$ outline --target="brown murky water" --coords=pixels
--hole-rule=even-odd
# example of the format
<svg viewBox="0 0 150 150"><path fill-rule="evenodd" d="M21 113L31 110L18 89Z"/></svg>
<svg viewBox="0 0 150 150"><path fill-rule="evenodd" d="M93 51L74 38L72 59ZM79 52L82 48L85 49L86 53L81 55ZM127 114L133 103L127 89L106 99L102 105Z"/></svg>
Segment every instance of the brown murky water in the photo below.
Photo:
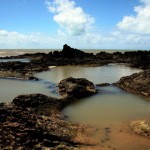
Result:
<svg viewBox="0 0 150 150"><path fill-rule="evenodd" d="M68 116L69 121L81 123L89 125L94 127L97 129L93 135L91 136L91 140L95 139L99 146L98 148L95 147L95 149L102 149L107 150L105 149L116 150L150 150L150 143L148 138L142 137L136 135L132 133L128 125L131 120L142 119L149 119L150 109L150 101L144 97L135 95L124 91L119 88L112 86L107 87L103 87L99 88L100 92L97 95L82 99L75 102L66 107L62 112L63 114ZM68 77L81 77L86 78L92 81L96 84L99 83L105 83L103 82L113 83L119 80L122 76L126 76L140 71L141 70L132 68L122 65L117 65L109 64L111 65L100 67L95 67L69 66L59 67L53 68L51 72L44 72L36 75L37 77L58 83L61 80Z"/></svg>
<svg viewBox="0 0 150 150"><path fill-rule="evenodd" d="M150 109L150 101L144 97L132 94L124 91L116 87L112 86L107 87L99 87L100 92L96 95L87 98L81 99L71 104L65 108L62 112L63 114L68 116L68 120L73 122L77 122L89 125L95 127L96 129L95 133L91 136L91 140L95 139L100 147L96 149L124 150L150 150L150 144L149 139L133 134L130 129L128 125L131 120L142 119L149 119ZM37 82L35 81L21 81L1 79L0 82L0 91L1 99L11 99L16 95L30 93L42 93L48 95L54 96L58 96L58 94L54 92L56 89L56 84L61 80L68 77L79 77L86 78L92 81L96 84L105 82L112 83L118 81L120 77L130 75L136 72L138 72L141 70L132 68L122 65L113 65L109 64L111 65L100 67L94 67L72 66L68 66L58 67L54 68L49 71L36 74L35 76L40 78L41 80Z"/></svg>
<svg viewBox="0 0 150 150"><path fill-rule="evenodd" d="M56 92L55 94L56 86L54 83L41 81L35 82L37 81L26 81L10 79L0 79L0 102L11 102L16 96L24 94L28 94L39 93L44 94L49 96L60 97Z"/></svg>
<svg viewBox="0 0 150 150"><path fill-rule="evenodd" d="M135 68L131 68L122 64L110 64L108 65L99 67L95 67L77 66L62 66L53 68L51 71L48 71L36 74L35 76L42 79L53 82L57 83L61 80L68 77L82 78L86 78L91 81L95 83L95 84L107 82L108 83L112 83L116 82L123 76L131 75L132 74L140 71L140 70Z"/></svg>

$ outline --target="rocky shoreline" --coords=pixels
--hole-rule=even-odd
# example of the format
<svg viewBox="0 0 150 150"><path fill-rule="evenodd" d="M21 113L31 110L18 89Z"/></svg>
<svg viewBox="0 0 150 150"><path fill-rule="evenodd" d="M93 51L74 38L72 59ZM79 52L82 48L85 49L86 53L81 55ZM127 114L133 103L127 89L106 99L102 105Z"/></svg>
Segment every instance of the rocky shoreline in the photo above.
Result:
<svg viewBox="0 0 150 150"><path fill-rule="evenodd" d="M16 59L25 58L30 60L30 62L18 62L20 61L12 62L1 62L0 65L0 70L1 72L6 71L14 72L18 73L18 72L22 74L24 79L24 74L30 74L32 77L34 72L39 72L49 70L49 66L54 66L75 65L81 65L96 66L100 66L107 65L110 63L124 63L129 65L132 67L140 68L145 70L146 69L150 69L150 52L148 51L140 51L126 52L122 53L120 52L108 53L104 52L100 52L94 55L93 53L87 53L83 51L76 49L72 48L69 46L65 44L63 47L62 51L57 51L51 52L47 54L43 53L27 54L17 56L5 57L0 58L3 59Z"/></svg>
<svg viewBox="0 0 150 150"><path fill-rule="evenodd" d="M88 141L88 134L92 133L90 127L87 127L80 124L75 124L65 121L64 118L60 112L65 106L72 102L76 100L73 93L75 93L81 97L86 93L91 92L87 87L90 85L94 92L96 90L93 83L85 79L77 79L71 78L75 88L71 89L72 92L63 98L59 99L50 97L40 94L21 95L15 98L12 102L7 104L3 103L0 104L0 149L17 149L25 150L32 149L40 149L44 150L49 149L53 150L60 149L69 150L75 148L85 146L83 147L94 145L95 143ZM82 85L84 88L82 90L76 91L77 88ZM66 83L68 80L62 82L72 87L72 83ZM87 85L83 85L85 81ZM60 87L60 91L63 89Z"/></svg>
<svg viewBox="0 0 150 150"><path fill-rule="evenodd" d="M0 107L0 113L2 114L0 120L0 149L9 149L7 150L18 149L24 150L31 149L49 149L47 148L54 149L70 149L74 147L85 145L89 144L86 138L86 130L84 126L76 124L70 123L59 118L61 117L55 117L51 115L40 113L32 109L36 109L36 105L34 108L31 106L26 105L26 107L19 106L15 104L15 100L10 104L1 104ZM37 98L41 97L45 105L48 104L44 101L45 96L44 95L34 94L36 95L31 95L25 96L24 101L28 96L28 100L32 99L30 97L34 98L37 104L36 98ZM45 110L41 104L38 108L41 112L45 112ZM55 112L55 106L53 106L54 108L49 107L51 106L45 106L51 111ZM53 99L51 98L46 98L51 100ZM17 101L19 98L18 96ZM79 139L81 138L82 140Z"/></svg>
<svg viewBox="0 0 150 150"><path fill-rule="evenodd" d="M134 74L129 76L123 77L116 83L113 85L116 85L121 88L129 92L142 95L148 97L149 100L150 96L150 69L142 71L138 73L136 73ZM131 121L130 126L133 132L136 134L148 137L149 139L150 135L150 120L133 120L135 121Z"/></svg>
<svg viewBox="0 0 150 150"><path fill-rule="evenodd" d="M150 96L150 70L146 70L142 71L138 73L136 73L130 76L123 77L114 85L116 85L123 89L132 93L140 94L146 96Z"/></svg>
<svg viewBox="0 0 150 150"><path fill-rule="evenodd" d="M95 87L93 83L84 79L75 79L71 78L61 81L58 86L60 94L65 98L58 99L39 94L23 95L16 97L10 104L0 103L0 115L1 113L0 122L0 149L19 149L23 150L32 149L46 149L50 148L51 150L60 149L68 150L76 148L80 148L83 146L93 145L96 143L91 143L88 139L89 132L89 128L82 125L76 124L71 123L64 120L64 117L60 113L63 107L74 101L79 98L92 95L96 93ZM116 52L111 54L104 52L100 52L95 55L91 53L86 53L82 51L72 48L67 45L64 45L63 50L59 52L57 51L51 52L48 54L41 53L31 54L27 54L16 56L3 58L3 59L10 58L26 58L30 59L30 62L0 62L0 78L11 78L25 80L37 80L39 79L34 77L34 73L49 70L49 66L76 65L90 65L97 66L106 65L110 63L125 63L133 67L139 68L143 69L143 72L137 73L127 77L123 77L114 85L116 85L130 92L140 94L147 96L150 96L150 52L148 51L125 52L125 53ZM142 124L138 122L131 124L131 127L135 133L142 135L150 136L150 126L149 122L144 121L144 123ZM110 84L108 83L96 85L99 86L107 86ZM148 128L143 133L143 124Z"/></svg>

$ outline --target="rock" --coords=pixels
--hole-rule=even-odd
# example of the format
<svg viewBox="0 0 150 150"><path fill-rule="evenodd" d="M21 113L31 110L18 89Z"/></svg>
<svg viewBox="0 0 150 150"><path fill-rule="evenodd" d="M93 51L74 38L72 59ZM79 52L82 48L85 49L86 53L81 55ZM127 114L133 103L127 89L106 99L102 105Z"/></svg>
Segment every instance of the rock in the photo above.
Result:
<svg viewBox="0 0 150 150"><path fill-rule="evenodd" d="M24 74L24 79L28 80L32 80L36 81L40 80L36 77L34 77L32 72L27 72L29 73Z"/></svg>
<svg viewBox="0 0 150 150"><path fill-rule="evenodd" d="M47 115L38 112L35 108L41 108L42 112L47 111L45 109L45 105L50 109L57 109L57 105L54 104L59 104L63 103L63 105L68 103L67 99L57 99L53 98L40 94L33 94L29 95L21 95L14 99L12 103L7 104L1 103L0 106L0 150L9 149L44 149L42 148L49 149L58 149L62 147L67 150L68 149L80 147L83 145L89 145L87 138L85 127L77 124L70 123L58 118L52 114ZM77 139L80 137L82 141Z"/></svg>
<svg viewBox="0 0 150 150"><path fill-rule="evenodd" d="M111 84L107 83L99 83L101 84L96 84L96 86L109 86Z"/></svg>
<svg viewBox="0 0 150 150"><path fill-rule="evenodd" d="M138 73L136 73L130 76L123 77L115 84L118 86L130 92L140 94L146 96L150 96L150 70L146 70Z"/></svg>
<svg viewBox="0 0 150 150"><path fill-rule="evenodd" d="M63 96L66 97L71 96L76 98L80 98L85 97L92 95L96 93L96 89L93 83L84 78L74 78L70 77L61 81L60 82L58 85L59 89L59 93Z"/></svg>
<svg viewBox="0 0 150 150"><path fill-rule="evenodd" d="M85 55L86 53L80 50L79 50L72 48L66 44L63 46L62 55L64 57L69 58L73 58L77 57L81 58L85 57Z"/></svg>
<svg viewBox="0 0 150 150"><path fill-rule="evenodd" d="M29 109L39 114L49 115L55 112L56 113L58 112L61 107L62 102L58 99L51 97L45 96L47 95L37 94L31 94L27 95L21 95L15 98L12 103L19 107L23 108L24 109Z"/></svg>
<svg viewBox="0 0 150 150"><path fill-rule="evenodd" d="M135 133L141 135L150 137L150 121L148 120L139 120L137 121L132 121L130 125L130 126Z"/></svg>
<svg viewBox="0 0 150 150"><path fill-rule="evenodd" d="M22 58L26 58L32 60L29 62L17 62L19 61L13 62L1 62L0 65L0 70L2 71L17 72L21 73L22 76L23 74L23 73L27 73L32 72L32 73L36 72L49 70L48 66L77 65L87 65L98 66L107 65L110 63L125 63L137 68L148 69L150 69L150 51L132 51L123 53L117 52L114 53L100 52L95 55L92 53L87 53L83 51L73 48L72 48L66 44L63 47L62 51L57 51L51 52L47 54L43 53L27 54L2 58L0 59L10 58L15 59ZM30 78L26 78L23 76L22 79L29 79L30 81ZM12 77L10 73L8 76ZM33 79L32 76L31 79Z"/></svg>
<svg viewBox="0 0 150 150"><path fill-rule="evenodd" d="M112 59L112 55L113 56L111 53L107 53L103 51L98 53L97 52L96 57L99 59L104 60L108 60Z"/></svg>
<svg viewBox="0 0 150 150"><path fill-rule="evenodd" d="M63 47L62 51L57 51L51 52L47 54L41 53L29 54L25 54L23 55L8 57L14 59L22 58L26 58L32 60L29 62L17 62L19 61L13 62L0 62L0 71L3 72L7 72L7 74L1 74L0 77L14 77L12 78L18 79L35 80L39 80L35 78L32 75L32 73L37 72L46 71L50 69L49 66L76 65L90 65L94 66L107 65L108 63L112 63L112 59L104 58L104 60L99 59L99 57L97 57L92 53L86 53L83 51L73 48L72 48L66 44ZM18 73L20 73L19 77L18 78ZM13 76L12 76L12 72L14 72ZM31 75L31 76L28 76L28 74ZM8 71L10 72L8 75Z"/></svg>

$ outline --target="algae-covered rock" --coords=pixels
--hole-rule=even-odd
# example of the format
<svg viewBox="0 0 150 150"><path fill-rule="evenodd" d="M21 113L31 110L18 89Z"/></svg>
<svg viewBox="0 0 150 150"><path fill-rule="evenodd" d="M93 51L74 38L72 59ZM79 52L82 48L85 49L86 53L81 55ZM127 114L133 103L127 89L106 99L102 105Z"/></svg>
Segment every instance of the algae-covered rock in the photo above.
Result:
<svg viewBox="0 0 150 150"><path fill-rule="evenodd" d="M84 78L74 78L70 77L61 81L60 82L58 85L59 89L59 93L63 96L66 97L71 96L76 98L80 98L85 97L92 95L96 93L96 89L93 83Z"/></svg>
<svg viewBox="0 0 150 150"><path fill-rule="evenodd" d="M132 121L130 125L132 129L135 133L140 135L147 136L149 137L150 135L150 121L148 120L139 120L137 121Z"/></svg>

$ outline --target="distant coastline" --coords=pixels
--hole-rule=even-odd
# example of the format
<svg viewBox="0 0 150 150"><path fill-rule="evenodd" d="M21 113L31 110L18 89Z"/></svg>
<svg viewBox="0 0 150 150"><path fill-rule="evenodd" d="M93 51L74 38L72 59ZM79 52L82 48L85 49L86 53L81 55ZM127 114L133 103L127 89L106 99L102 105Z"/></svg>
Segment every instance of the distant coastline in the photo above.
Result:
<svg viewBox="0 0 150 150"><path fill-rule="evenodd" d="M0 49L0 57L12 56L16 56L21 55L28 53L32 54L33 53L39 53L37 52L44 53L48 53L54 51L60 51L63 49ZM139 50L124 49L80 49L83 51L87 53L92 53L94 54L104 51L108 53L120 52L123 53L127 51L137 51ZM150 50L145 50L148 51Z"/></svg>

